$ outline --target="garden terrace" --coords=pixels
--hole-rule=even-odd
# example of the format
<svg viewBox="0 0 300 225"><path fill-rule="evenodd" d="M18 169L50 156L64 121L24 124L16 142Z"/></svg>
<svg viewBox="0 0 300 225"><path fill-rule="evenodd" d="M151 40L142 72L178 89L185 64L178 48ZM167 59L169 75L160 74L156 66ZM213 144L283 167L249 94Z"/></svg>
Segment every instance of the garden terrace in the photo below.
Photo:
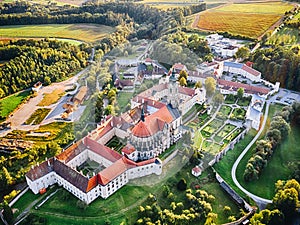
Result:
<svg viewBox="0 0 300 225"><path fill-rule="evenodd" d="M231 106L223 105L222 105L218 113L217 112L217 117L221 119L227 119L229 116L232 110Z"/></svg>
<svg viewBox="0 0 300 225"><path fill-rule="evenodd" d="M90 177L95 176L93 175L97 174L105 168L104 166L90 159L89 159L82 164L76 168L76 170L83 173L83 175Z"/></svg>
<svg viewBox="0 0 300 225"><path fill-rule="evenodd" d="M222 120L215 119L212 121L206 126L201 130L202 135L207 138L209 137L218 129L222 126L223 122Z"/></svg>
<svg viewBox="0 0 300 225"><path fill-rule="evenodd" d="M251 101L251 97L245 97L238 99L238 100L237 104L242 107L246 107L249 106L249 105Z"/></svg>
<svg viewBox="0 0 300 225"><path fill-rule="evenodd" d="M214 139L217 143L221 143L225 138L227 136L237 127L231 124L225 124L218 132L215 136Z"/></svg>
<svg viewBox="0 0 300 225"><path fill-rule="evenodd" d="M224 103L227 104L235 104L237 99L237 96L232 94L230 94L226 95L226 97Z"/></svg>
<svg viewBox="0 0 300 225"><path fill-rule="evenodd" d="M230 119L240 120L244 120L245 119L246 111L245 109L241 108L235 108L230 116Z"/></svg>
<svg viewBox="0 0 300 225"><path fill-rule="evenodd" d="M120 153L121 153L121 151L125 145L122 141L122 140L115 136L105 145L108 147L115 150L116 151Z"/></svg>

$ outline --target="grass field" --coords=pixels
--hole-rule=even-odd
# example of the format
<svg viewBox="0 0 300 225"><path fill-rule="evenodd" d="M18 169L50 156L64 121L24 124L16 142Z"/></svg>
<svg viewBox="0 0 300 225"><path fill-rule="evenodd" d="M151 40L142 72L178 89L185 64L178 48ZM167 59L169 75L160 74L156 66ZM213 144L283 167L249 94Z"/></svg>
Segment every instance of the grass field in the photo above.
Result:
<svg viewBox="0 0 300 225"><path fill-rule="evenodd" d="M107 26L95 24L45 24L43 25L25 25L3 26L0 27L0 38L38 38L51 37L72 39L79 40L87 42L94 42L101 39L107 35L115 31L115 28Z"/></svg>
<svg viewBox="0 0 300 225"><path fill-rule="evenodd" d="M275 2L270 3L260 3L238 4L231 4L204 12L200 14L200 19L198 23L198 27L203 30L216 31L223 32L227 32L231 33L235 35L240 35L255 39L262 35L265 32L283 16L285 12L293 8L293 6L287 3Z"/></svg>
<svg viewBox="0 0 300 225"><path fill-rule="evenodd" d="M238 193L242 196L245 196L242 191L239 190L235 185L232 179L231 174L231 169L234 163L238 157L241 153L254 137L256 135L256 131L253 129L248 132L248 133L245 137L245 138L235 145L234 149L229 151L220 161L213 166L214 168L227 183Z"/></svg>
<svg viewBox="0 0 300 225"><path fill-rule="evenodd" d="M119 108L120 113L121 112L124 112L128 110L128 109L127 105L130 103L130 99L133 97L133 93L131 92L119 92L118 95L117 100Z"/></svg>
<svg viewBox="0 0 300 225"><path fill-rule="evenodd" d="M30 91L28 90L29 91L25 91L15 94L11 95L5 98L0 100L0 101L2 105L1 116L5 118L12 112L30 95Z"/></svg>
<svg viewBox="0 0 300 225"><path fill-rule="evenodd" d="M57 89L53 91L53 92L45 94L44 95L43 99L42 99L38 105L39 106L48 106L55 103L63 96L64 92L62 89Z"/></svg>
<svg viewBox="0 0 300 225"><path fill-rule="evenodd" d="M263 171L259 179L254 181L249 182L245 182L243 178L243 174L247 163L249 159L252 155L255 149L255 146L245 155L238 166L237 171L237 178L242 186L247 187L247 190L257 195L262 197L271 199L274 195L275 191L275 187L274 185L277 180L281 179L285 180L288 179L292 172L291 163L300 160L300 154L299 156L300 148L300 138L299 140L300 132L300 127L292 126L292 130L287 139L281 144L279 148L275 150L273 156L268 162L267 167ZM268 117L268 127L270 122L271 118L282 106L276 105L272 105L270 113ZM263 138L263 136L260 137Z"/></svg>

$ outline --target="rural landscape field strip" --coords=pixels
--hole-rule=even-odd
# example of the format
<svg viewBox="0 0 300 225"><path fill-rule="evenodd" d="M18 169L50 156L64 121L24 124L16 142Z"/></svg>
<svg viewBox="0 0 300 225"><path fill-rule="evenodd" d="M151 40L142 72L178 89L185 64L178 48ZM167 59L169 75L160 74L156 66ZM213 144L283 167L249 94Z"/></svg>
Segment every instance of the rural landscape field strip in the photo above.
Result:
<svg viewBox="0 0 300 225"><path fill-rule="evenodd" d="M115 31L115 28L103 25L93 24L44 24L40 25L24 25L2 26L0 28L0 38L4 38L11 37L15 38L24 37L43 37L43 38L47 37L66 38L73 39L90 42L93 42L101 39L107 35Z"/></svg>
<svg viewBox="0 0 300 225"><path fill-rule="evenodd" d="M239 35L255 39L262 35L265 32L280 19L285 12L292 9L294 7L292 5L285 3L274 2L276 3L260 4L256 3L252 4L230 4L207 11L200 14L200 18L198 22L198 28L205 30L211 31L226 32L230 33L234 35Z"/></svg>

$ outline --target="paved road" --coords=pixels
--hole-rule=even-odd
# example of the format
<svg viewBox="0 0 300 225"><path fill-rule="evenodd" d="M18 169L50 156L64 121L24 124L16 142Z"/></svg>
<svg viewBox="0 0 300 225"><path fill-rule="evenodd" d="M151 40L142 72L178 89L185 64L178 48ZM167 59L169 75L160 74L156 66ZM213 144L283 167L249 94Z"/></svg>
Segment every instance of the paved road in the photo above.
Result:
<svg viewBox="0 0 300 225"><path fill-rule="evenodd" d="M248 145L240 155L233 165L231 173L232 177L233 180L236 186L242 191L253 199L258 205L260 209L265 208L266 204L271 203L273 202L271 200L259 197L248 191L240 185L240 184L236 178L236 171L237 167L241 160L248 151L256 141L257 140L264 129L268 116L270 101L269 99L267 102L266 100L266 111L265 109L264 119L261 128L257 134L254 138Z"/></svg>

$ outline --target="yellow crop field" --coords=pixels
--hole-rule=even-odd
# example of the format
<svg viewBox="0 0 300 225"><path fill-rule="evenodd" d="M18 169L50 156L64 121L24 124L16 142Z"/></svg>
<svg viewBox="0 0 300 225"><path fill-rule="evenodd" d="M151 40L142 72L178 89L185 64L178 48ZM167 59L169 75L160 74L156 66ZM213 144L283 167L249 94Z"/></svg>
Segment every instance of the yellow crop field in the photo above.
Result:
<svg viewBox="0 0 300 225"><path fill-rule="evenodd" d="M256 38L263 34L267 29L280 19L280 15L264 14L260 14L238 13L233 13L217 12L219 13L211 12L206 12L200 15L200 19L198 25L199 28L204 30L217 31L225 32L226 31L236 35L241 35L246 36L252 38Z"/></svg>
<svg viewBox="0 0 300 225"><path fill-rule="evenodd" d="M273 14L277 14L281 15L285 13L285 12L290 10L294 7L291 4L278 2L274 2L272 3L265 3L237 4L233 4L227 5L223 7L215 9L214 11L217 12L230 12L249 13L254 13Z"/></svg>
<svg viewBox="0 0 300 225"><path fill-rule="evenodd" d="M263 3L250 3L228 4L218 8L209 10L199 14L198 21L196 20L197 27L203 30L224 32L228 32L234 35L239 35L248 37L253 39L258 38L279 21L286 11L292 10L294 6L288 3L278 2L265 2Z"/></svg>

